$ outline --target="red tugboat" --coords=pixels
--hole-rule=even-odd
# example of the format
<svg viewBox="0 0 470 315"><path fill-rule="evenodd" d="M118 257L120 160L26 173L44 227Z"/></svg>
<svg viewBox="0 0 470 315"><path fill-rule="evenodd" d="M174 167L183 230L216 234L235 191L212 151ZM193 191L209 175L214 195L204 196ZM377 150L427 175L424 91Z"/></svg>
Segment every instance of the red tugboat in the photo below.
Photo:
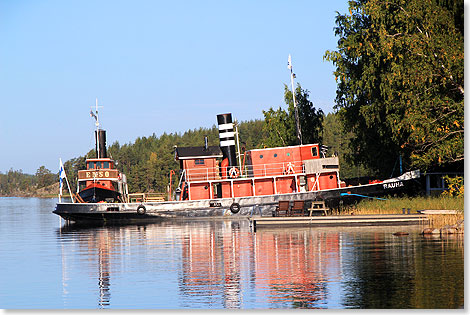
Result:
<svg viewBox="0 0 470 315"><path fill-rule="evenodd" d="M181 177L180 189L177 193L176 200L194 200L224 198L251 197L289 194L338 188L346 183L341 183L339 179L339 164L338 157L320 157L320 144L312 144L251 150L244 153L242 162L237 163L235 144L235 133L231 114L222 114L217 116L219 128L220 147L184 148L176 148L175 157L180 163L182 172ZM222 157L220 165L217 160Z"/></svg>

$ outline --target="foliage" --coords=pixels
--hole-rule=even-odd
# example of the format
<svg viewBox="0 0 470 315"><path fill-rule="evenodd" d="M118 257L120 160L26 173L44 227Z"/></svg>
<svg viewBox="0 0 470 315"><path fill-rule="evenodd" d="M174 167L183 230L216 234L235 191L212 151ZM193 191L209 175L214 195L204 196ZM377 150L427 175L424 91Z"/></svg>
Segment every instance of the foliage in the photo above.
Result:
<svg viewBox="0 0 470 315"><path fill-rule="evenodd" d="M464 196L464 178L459 176L451 177L447 175L443 177L445 178L444 179L448 188L441 194L444 196L460 197L463 198Z"/></svg>
<svg viewBox="0 0 470 315"><path fill-rule="evenodd" d="M324 145L328 145L329 153L334 154L339 157L340 165L340 179L354 178L366 176L373 176L374 172L363 165L356 162L350 158L351 152L349 145L354 135L351 131L345 130L340 122L338 113L328 113L323 120L322 136Z"/></svg>
<svg viewBox="0 0 470 315"><path fill-rule="evenodd" d="M265 119L265 124L263 129L265 133L264 144L268 147L273 147L295 145L299 144L296 134L296 126L292 93L286 85L284 87L284 99L289 108L287 112L280 107L277 111L272 108L263 112ZM317 110L309 99L309 91L301 88L300 84L297 84L296 92L296 102L298 109L300 123L303 143L320 143L322 140L321 134L323 118L323 111L320 109Z"/></svg>
<svg viewBox="0 0 470 315"><path fill-rule="evenodd" d="M34 175L26 174L21 170L15 170L11 169L5 174L0 173L0 195L5 196L26 196L31 195L35 193L37 189L43 188L53 184L56 182L57 176L58 175L54 174L49 170L43 166L40 166Z"/></svg>
<svg viewBox="0 0 470 315"><path fill-rule="evenodd" d="M51 172L51 171L44 166L40 166L36 172L35 175L38 188L40 188L45 187L51 185L55 182L56 182L56 175L52 173Z"/></svg>
<svg viewBox="0 0 470 315"><path fill-rule="evenodd" d="M327 51L324 57L336 66L335 76L338 82L336 102L343 124L356 135L350 143L352 159L364 163L385 175L389 174L397 156L402 155L406 164L426 170L435 166L463 161L464 99L463 1L421 0L395 0L391 1L369 0L349 1L349 14L337 14L335 33L339 38L337 51Z"/></svg>

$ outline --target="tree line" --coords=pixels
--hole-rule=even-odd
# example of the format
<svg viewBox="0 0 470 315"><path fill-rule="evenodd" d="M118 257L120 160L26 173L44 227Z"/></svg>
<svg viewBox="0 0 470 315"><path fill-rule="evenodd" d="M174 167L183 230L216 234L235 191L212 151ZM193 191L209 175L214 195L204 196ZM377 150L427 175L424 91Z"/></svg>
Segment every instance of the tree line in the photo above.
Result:
<svg viewBox="0 0 470 315"><path fill-rule="evenodd" d="M108 155L118 162L117 168L126 175L130 192L166 192L170 171L173 170L178 175L179 164L174 160L174 152L175 146L204 146L204 137L208 136L208 145L219 145L218 127L214 124L212 127L189 130L183 133L164 133L159 136L153 134L147 137L139 137L133 143L121 144L117 141L108 146ZM285 93L286 109L281 108L264 111L264 119L237 122L241 151L267 147L285 146L298 144L296 136L294 115L291 91L286 86ZM309 91L304 89L298 83L296 91L296 97L298 104L304 143L324 143L329 146L330 153L336 153L342 160L348 151L347 145L351 135L343 133L336 114L330 113L325 116L321 110L317 110L309 99ZM21 171L10 170L5 174L0 173L0 195L22 195L26 193L33 194L36 190L58 182L58 173L53 173L42 165L34 175L25 174ZM96 153L93 149L83 155L66 161L64 166L72 191L76 191L78 171L86 168L85 159L96 157ZM342 163L341 176L353 177L367 175L365 170L346 161ZM172 176L172 188L178 183L178 177ZM314 119L305 119L305 117L314 117Z"/></svg>
<svg viewBox="0 0 470 315"><path fill-rule="evenodd" d="M11 169L4 174L0 172L0 196L17 196L34 195L38 189L47 187L57 182L58 177L44 166L40 166L34 175L26 174L21 170L15 170Z"/></svg>

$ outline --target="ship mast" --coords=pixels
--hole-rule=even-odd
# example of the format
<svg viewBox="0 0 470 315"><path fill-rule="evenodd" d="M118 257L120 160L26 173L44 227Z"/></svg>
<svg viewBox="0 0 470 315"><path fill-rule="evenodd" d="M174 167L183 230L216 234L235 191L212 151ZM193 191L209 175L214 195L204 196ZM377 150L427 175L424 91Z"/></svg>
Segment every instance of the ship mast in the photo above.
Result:
<svg viewBox="0 0 470 315"><path fill-rule="evenodd" d="M96 97L95 109L95 113L93 112L93 108L90 112L90 116L94 118L95 119L96 133L95 132L96 141L97 157L101 156L100 155L100 146L98 134L99 130L99 125L98 104L98 100Z"/></svg>
<svg viewBox="0 0 470 315"><path fill-rule="evenodd" d="M292 65L291 56L289 53L288 60L288 66L287 66L290 71L291 82L292 90L293 102L294 106L294 110L296 125L297 137L299 141L300 145L302 145L302 139L301 128L299 118L298 110L295 97L294 81L295 75L293 72Z"/></svg>

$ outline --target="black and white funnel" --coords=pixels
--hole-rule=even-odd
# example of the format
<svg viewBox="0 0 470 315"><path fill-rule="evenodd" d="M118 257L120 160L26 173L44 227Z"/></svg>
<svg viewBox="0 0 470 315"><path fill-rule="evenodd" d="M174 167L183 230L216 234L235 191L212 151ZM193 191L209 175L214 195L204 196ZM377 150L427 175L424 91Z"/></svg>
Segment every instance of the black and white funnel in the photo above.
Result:
<svg viewBox="0 0 470 315"><path fill-rule="evenodd" d="M221 114L217 115L217 120L218 124L219 132L220 147L223 154L223 159L228 158L228 162L229 162L228 166L237 166L236 155L235 142L235 138L234 125L232 120L232 116L231 112L226 114Z"/></svg>

